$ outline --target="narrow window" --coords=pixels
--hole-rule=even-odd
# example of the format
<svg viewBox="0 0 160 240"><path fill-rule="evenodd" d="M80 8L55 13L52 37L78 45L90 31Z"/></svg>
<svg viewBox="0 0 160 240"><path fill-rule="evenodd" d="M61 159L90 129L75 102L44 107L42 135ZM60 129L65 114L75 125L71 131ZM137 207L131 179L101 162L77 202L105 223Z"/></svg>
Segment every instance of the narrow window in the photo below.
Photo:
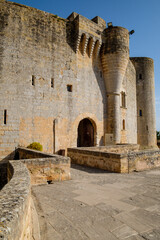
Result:
<svg viewBox="0 0 160 240"><path fill-rule="evenodd" d="M121 92L121 103L122 107L124 107L125 109L126 105L126 97L125 92Z"/></svg>
<svg viewBox="0 0 160 240"><path fill-rule="evenodd" d="M139 116L142 116L142 110L139 110Z"/></svg>
<svg viewBox="0 0 160 240"><path fill-rule="evenodd" d="M124 118L122 122L123 128L124 131L125 129L125 122Z"/></svg>
<svg viewBox="0 0 160 240"><path fill-rule="evenodd" d="M139 74L139 79L142 79L142 74Z"/></svg>
<svg viewBox="0 0 160 240"><path fill-rule="evenodd" d="M51 88L54 88L54 78L51 78Z"/></svg>
<svg viewBox="0 0 160 240"><path fill-rule="evenodd" d="M100 76L102 79L102 71L100 71Z"/></svg>
<svg viewBox="0 0 160 240"><path fill-rule="evenodd" d="M7 110L5 108L4 113L4 123L6 126L7 122Z"/></svg>
<svg viewBox="0 0 160 240"><path fill-rule="evenodd" d="M32 75L32 86L35 86L35 77L36 76Z"/></svg>
<svg viewBox="0 0 160 240"><path fill-rule="evenodd" d="M67 90L68 92L72 92L72 85L67 85Z"/></svg>

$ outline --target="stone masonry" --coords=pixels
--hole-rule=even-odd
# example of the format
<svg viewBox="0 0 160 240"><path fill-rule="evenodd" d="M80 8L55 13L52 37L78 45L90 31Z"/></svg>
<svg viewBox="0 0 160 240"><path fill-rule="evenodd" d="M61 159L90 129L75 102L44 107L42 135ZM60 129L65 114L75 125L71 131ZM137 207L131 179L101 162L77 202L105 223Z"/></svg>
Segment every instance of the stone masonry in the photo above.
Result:
<svg viewBox="0 0 160 240"><path fill-rule="evenodd" d="M88 147L89 142L92 147L118 143L128 143L144 145L148 147L156 147L155 120L154 81L153 60L146 58L129 58L129 40L130 32L125 28L111 26L106 28L106 22L98 16L91 20L73 12L67 19L16 3L0 0L0 159L6 158L19 146L25 147L34 141L42 143L45 153L57 153L61 150L65 150L69 147L77 147L77 145ZM84 140L88 139L86 144Z"/></svg>

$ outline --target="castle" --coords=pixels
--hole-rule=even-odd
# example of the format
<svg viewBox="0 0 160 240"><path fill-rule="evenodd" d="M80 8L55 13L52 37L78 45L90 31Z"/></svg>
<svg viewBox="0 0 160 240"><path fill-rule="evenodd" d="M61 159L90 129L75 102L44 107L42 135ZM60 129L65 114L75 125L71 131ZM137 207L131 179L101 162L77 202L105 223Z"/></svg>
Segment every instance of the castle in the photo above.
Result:
<svg viewBox="0 0 160 240"><path fill-rule="evenodd" d="M29 7L16 3L0 0L0 107L0 159L4 159L8 155L18 146L26 146L35 141L42 143L44 152L53 153L63 152L69 147L98 146L110 144L128 143L137 144L150 148L156 146L155 105L154 80L154 67L152 59L144 57L130 58L129 53L129 40L131 33L126 28L112 26L110 22L106 28L106 23L101 17L96 17L90 20L74 12L66 19Z"/></svg>

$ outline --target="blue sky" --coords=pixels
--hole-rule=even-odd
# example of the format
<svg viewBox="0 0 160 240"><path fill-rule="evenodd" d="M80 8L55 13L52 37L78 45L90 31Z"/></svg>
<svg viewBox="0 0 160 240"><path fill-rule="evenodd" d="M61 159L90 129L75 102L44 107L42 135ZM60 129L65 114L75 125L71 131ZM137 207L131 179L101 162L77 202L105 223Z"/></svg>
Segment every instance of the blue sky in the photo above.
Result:
<svg viewBox="0 0 160 240"><path fill-rule="evenodd" d="M156 116L157 130L160 130L160 83L159 85L160 77L160 0L94 0L83 0L79 1L75 0L31 0L16 0L15 2L23 4L37 8L44 11L52 13L61 17L66 18L74 11L90 19L98 15L102 18L107 22L113 22L113 26L121 26L126 28L129 30L135 29L135 33L131 36L130 41L130 56L135 57L150 57L154 59L155 67L155 83L156 105Z"/></svg>

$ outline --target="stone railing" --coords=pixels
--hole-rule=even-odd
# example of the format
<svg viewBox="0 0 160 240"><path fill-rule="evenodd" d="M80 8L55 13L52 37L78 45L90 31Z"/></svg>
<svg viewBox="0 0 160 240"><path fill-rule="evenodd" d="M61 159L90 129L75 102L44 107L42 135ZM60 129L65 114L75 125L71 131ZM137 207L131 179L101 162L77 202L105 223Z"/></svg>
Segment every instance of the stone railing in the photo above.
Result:
<svg viewBox="0 0 160 240"><path fill-rule="evenodd" d="M11 180L3 188L0 192L0 239L7 240L27 240L32 239L32 235L36 240L40 240L39 231L38 231L34 235L33 226L38 224L36 220L36 223L33 223L32 219L31 208L35 210L33 204L31 197L31 189L29 172L28 171L24 164L19 161L10 161L7 165L7 169L6 169L9 174L9 176L6 175L7 179L11 177L10 173L13 173Z"/></svg>

